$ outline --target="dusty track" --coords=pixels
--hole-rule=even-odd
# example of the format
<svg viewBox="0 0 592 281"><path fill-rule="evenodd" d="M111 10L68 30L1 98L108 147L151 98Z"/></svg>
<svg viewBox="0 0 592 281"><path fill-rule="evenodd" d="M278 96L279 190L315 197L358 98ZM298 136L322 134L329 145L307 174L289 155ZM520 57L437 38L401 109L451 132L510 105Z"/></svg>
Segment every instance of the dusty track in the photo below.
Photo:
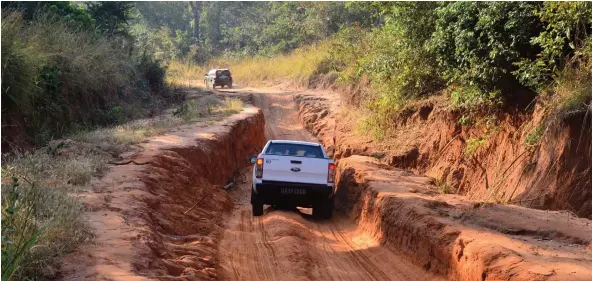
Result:
<svg viewBox="0 0 592 281"><path fill-rule="evenodd" d="M232 196L236 206L229 216L219 247L219 275L221 280L418 280L444 280L407 261L405 257L381 246L374 236L358 228L345 217L336 216L330 221L315 221L310 216L310 210L302 209L291 211L267 208L264 215L260 217L252 217L249 200L251 169L246 169L249 181L233 191ZM272 92L259 94L255 92L253 100L256 106L262 109L266 119L266 138L317 141L314 137L300 125L294 107L292 93ZM246 88L243 92L254 92Z"/></svg>

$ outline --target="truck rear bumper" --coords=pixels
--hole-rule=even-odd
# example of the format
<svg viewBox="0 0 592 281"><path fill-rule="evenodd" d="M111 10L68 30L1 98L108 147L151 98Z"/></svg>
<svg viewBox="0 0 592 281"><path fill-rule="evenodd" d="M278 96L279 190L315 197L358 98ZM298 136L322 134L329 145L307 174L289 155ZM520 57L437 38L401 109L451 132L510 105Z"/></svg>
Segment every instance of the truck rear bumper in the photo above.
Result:
<svg viewBox="0 0 592 281"><path fill-rule="evenodd" d="M232 83L232 80L228 78L215 78L214 81L216 84L228 84Z"/></svg>
<svg viewBox="0 0 592 281"><path fill-rule="evenodd" d="M257 200L261 203L271 205L281 205L283 204L304 207L311 207L316 204L324 201L333 196L333 187L326 185L307 184L283 182L275 182L265 181L261 184L256 184L256 188L257 192L251 198L251 203Z"/></svg>

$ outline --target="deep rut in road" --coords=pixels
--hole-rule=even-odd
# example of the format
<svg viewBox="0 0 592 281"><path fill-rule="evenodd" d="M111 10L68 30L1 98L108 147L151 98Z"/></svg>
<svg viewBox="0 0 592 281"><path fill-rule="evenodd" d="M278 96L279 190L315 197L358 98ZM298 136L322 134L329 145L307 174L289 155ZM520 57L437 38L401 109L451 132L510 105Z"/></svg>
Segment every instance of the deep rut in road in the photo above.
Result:
<svg viewBox="0 0 592 281"><path fill-rule="evenodd" d="M219 274L221 280L443 280L411 262L404 257L380 245L378 237L353 224L349 219L337 215L330 221L318 221L311 218L309 209L287 210L275 210L268 207L262 217L252 217L249 200L251 181L232 190L235 206L228 219L219 248ZM266 139L285 139L309 141L318 141L298 123L291 93L283 94L254 94L253 102L262 109L266 119ZM242 172L250 176L250 168Z"/></svg>

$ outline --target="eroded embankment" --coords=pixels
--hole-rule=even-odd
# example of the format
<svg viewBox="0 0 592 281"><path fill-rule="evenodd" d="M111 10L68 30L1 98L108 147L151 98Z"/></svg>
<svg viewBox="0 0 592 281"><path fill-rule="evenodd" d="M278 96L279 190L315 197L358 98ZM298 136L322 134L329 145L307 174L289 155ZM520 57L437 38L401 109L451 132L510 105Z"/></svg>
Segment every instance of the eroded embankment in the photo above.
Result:
<svg viewBox="0 0 592 281"><path fill-rule="evenodd" d="M412 170L418 174L429 176L437 180L442 187L476 200L509 203L540 209L572 211L581 217L592 219L592 133L592 116L584 114L574 114L568 118L550 117L555 123L552 127L542 121L545 112L543 108L536 106L534 111L529 113L500 113L494 117L483 117L472 125L460 111L451 109L441 97L417 104L400 113L392 122L394 136L378 143L366 135L353 133L355 115L347 112L334 112L335 95L326 97L311 93L296 97L301 121L329 146L333 148L337 159L354 155L371 156L390 166Z"/></svg>
<svg viewBox="0 0 592 281"><path fill-rule="evenodd" d="M264 119L261 111L253 107L248 108L214 125L197 124L180 127L177 131L154 138L149 142L141 145L142 151L131 157L132 163L113 167L108 174L93 185L93 192L80 197L89 210L87 214L96 232L95 244L82 247L79 252L66 258L61 269L62 280L148 280L152 279L167 280L216 280L218 275L217 268L218 263L217 248L221 233L223 214L233 206L227 193L221 189L238 169L248 164L249 157L259 151L264 143Z"/></svg>
<svg viewBox="0 0 592 281"><path fill-rule="evenodd" d="M440 195L429 178L412 174L392 167L402 162L416 163L421 154L418 148L413 154L405 147L400 148L374 145L359 136L354 136L346 125L339 123L344 119L330 110L335 108L331 101L318 96L298 96L297 101L300 120L332 150L338 160L338 181L336 206L355 220L358 226L378 238L383 245L402 252L429 271L433 271L456 280L592 280L592 227L589 220L578 218L566 212L551 212L506 205L478 203L460 195ZM434 142L426 142L425 145L440 145L441 150L447 141L452 146L454 142L441 136ZM429 120L430 110L419 110L417 118ZM449 166L454 167L455 158L451 159L444 155L442 161L450 161ZM417 135L409 135L413 142L418 142ZM439 134L435 129L432 134Z"/></svg>
<svg viewBox="0 0 592 281"><path fill-rule="evenodd" d="M565 213L539 211L520 207L477 203L458 196L438 194L425 177L417 176L401 170L389 168L380 164L373 158L355 155L340 160L338 171L337 207L347 213L362 228L380 238L382 244L401 251L427 270L436 272L455 280L592 280L592 250L586 248L592 240L591 227L585 220L576 218Z"/></svg>

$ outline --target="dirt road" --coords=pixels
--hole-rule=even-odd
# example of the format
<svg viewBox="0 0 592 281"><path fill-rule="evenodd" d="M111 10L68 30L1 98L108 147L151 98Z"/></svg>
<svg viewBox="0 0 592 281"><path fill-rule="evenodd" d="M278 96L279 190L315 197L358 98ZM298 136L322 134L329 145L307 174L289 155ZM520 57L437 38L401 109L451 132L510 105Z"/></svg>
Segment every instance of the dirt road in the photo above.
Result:
<svg viewBox="0 0 592 281"><path fill-rule="evenodd" d="M232 196L235 203L235 208L227 219L227 224L219 247L220 273L220 280L418 280L444 280L413 264L404 257L381 246L373 235L358 228L346 218L336 215L331 221L316 221L311 218L309 209L300 209L292 211L272 209L268 206L263 217L252 217L249 200L250 196L250 177L251 169L246 169L248 182L234 189ZM293 93L285 92L275 92L259 93L251 88L243 91L254 93L254 104L263 109L266 120L266 139L285 139L309 141L317 141L299 123L293 104Z"/></svg>

